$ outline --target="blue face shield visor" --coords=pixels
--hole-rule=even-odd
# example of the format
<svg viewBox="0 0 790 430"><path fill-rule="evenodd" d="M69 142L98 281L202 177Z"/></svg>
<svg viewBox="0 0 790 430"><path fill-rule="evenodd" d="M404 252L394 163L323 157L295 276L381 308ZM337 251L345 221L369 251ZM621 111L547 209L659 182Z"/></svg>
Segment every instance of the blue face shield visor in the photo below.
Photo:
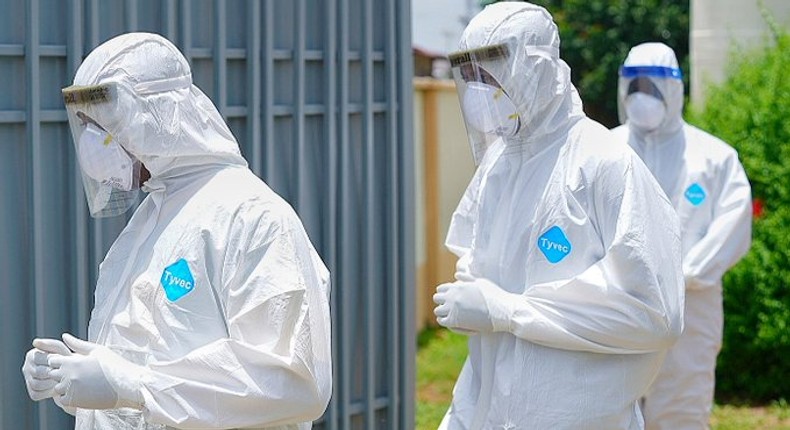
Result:
<svg viewBox="0 0 790 430"><path fill-rule="evenodd" d="M619 72L620 77L628 83L626 95L629 95L638 92L644 93L652 96L663 101L664 97L652 78L665 79L682 79L682 73L680 69L660 66L622 66Z"/></svg>
<svg viewBox="0 0 790 430"><path fill-rule="evenodd" d="M679 68L675 68L659 66L622 66L619 71L619 75L624 78L628 79L642 77L667 78L682 79L682 72Z"/></svg>

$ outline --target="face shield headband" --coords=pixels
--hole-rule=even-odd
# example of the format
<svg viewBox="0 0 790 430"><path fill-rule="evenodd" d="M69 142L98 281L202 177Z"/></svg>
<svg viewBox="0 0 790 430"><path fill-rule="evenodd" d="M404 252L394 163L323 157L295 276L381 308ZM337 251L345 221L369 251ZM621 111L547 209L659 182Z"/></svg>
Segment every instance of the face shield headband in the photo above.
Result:
<svg viewBox="0 0 790 430"><path fill-rule="evenodd" d="M668 109L665 91L669 90L668 83L682 81L682 71L678 68L655 66L622 66L620 70L619 94L618 107L621 123L629 122L632 126L643 131L650 132L657 129L664 123Z"/></svg>
<svg viewBox="0 0 790 430"><path fill-rule="evenodd" d="M470 144L475 164L479 164L488 148L499 138L515 135L521 127L521 121L516 105L495 76L493 72L506 70L510 52L509 46L503 44L450 54L449 58L453 73Z"/></svg>
<svg viewBox="0 0 790 430"><path fill-rule="evenodd" d="M139 185L140 163L95 119L100 112L115 109L117 100L117 87L111 83L92 86L70 86L62 90L68 119L90 213L94 217L108 217L122 214L132 207L136 201Z"/></svg>
<svg viewBox="0 0 790 430"><path fill-rule="evenodd" d="M679 68L675 68L659 66L622 66L619 71L619 75L623 78L629 79L633 78L642 77L669 78L679 79L682 80L682 72Z"/></svg>

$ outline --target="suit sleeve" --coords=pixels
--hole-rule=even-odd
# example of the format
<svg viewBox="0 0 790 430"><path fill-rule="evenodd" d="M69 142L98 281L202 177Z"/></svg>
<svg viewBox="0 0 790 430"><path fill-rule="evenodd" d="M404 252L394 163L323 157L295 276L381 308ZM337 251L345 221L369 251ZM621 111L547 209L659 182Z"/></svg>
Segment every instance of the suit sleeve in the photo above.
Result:
<svg viewBox="0 0 790 430"><path fill-rule="evenodd" d="M746 254L751 244L752 211L751 188L742 166L734 152L722 166L722 188L718 194L713 209L713 219L704 236L686 254L683 264L683 269L688 290L693 290L709 288L719 284L724 273Z"/></svg>
<svg viewBox="0 0 790 430"><path fill-rule="evenodd" d="M506 329L517 337L554 348L603 353L630 354L653 352L668 348L681 333L684 295L680 256L679 223L672 207L647 169L634 156L631 163L612 163L603 167L592 184L595 206L591 213L596 219L605 253L602 258L573 277L529 286L523 295L513 295L508 301L511 318Z"/></svg>
<svg viewBox="0 0 790 430"><path fill-rule="evenodd" d="M234 268L220 294L224 304L229 336L203 346L176 360L148 364L150 372L143 382L144 416L149 422L193 429L220 429L242 427L264 427L310 421L319 418L327 405L331 391L330 326L328 300L328 273L310 244L300 224L295 221L270 228L248 247L228 251L239 261L228 265Z"/></svg>

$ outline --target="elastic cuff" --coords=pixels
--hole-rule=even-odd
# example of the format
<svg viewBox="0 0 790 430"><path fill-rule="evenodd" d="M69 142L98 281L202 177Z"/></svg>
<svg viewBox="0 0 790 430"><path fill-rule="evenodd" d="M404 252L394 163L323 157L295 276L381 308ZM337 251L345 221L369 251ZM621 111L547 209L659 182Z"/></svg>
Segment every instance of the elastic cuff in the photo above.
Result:
<svg viewBox="0 0 790 430"><path fill-rule="evenodd" d="M144 407L145 401L143 394L143 383L147 374L147 370L141 366L135 365L133 369L129 369L128 378L118 382L116 387L118 396L118 402L117 407L125 407L140 410Z"/></svg>
<svg viewBox="0 0 790 430"><path fill-rule="evenodd" d="M489 309L493 330L495 332L511 332L511 325L513 317L513 301L520 299L514 294L499 290L502 292L493 300L488 300L495 303L489 303Z"/></svg>
<svg viewBox="0 0 790 430"><path fill-rule="evenodd" d="M496 332L510 332L510 320L501 320L495 319L492 321L493 325L493 331Z"/></svg>
<svg viewBox="0 0 790 430"><path fill-rule="evenodd" d="M59 397L55 396L52 398L55 404L65 412L70 415L72 416L76 416L77 407L68 406L65 406L56 400Z"/></svg>
<svg viewBox="0 0 790 430"><path fill-rule="evenodd" d="M685 275L684 278L685 289L688 290L695 290L700 289L700 285L694 277L689 275Z"/></svg>

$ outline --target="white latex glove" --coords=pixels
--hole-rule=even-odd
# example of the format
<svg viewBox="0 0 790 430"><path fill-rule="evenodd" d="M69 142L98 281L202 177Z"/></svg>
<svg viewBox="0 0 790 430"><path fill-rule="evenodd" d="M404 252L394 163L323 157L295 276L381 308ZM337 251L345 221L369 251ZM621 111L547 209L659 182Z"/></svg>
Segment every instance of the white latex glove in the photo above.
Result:
<svg viewBox="0 0 790 430"><path fill-rule="evenodd" d="M110 409L124 407L141 408L143 403L141 388L141 381L147 369L130 362L104 346L82 340L68 334L63 334L64 343L74 352L69 356L51 356L48 363L53 369L49 375L56 380L54 400L61 406L88 409Z"/></svg>
<svg viewBox="0 0 790 430"><path fill-rule="evenodd" d="M53 397L56 381L49 376L52 370L48 363L49 357L54 354L69 355L72 353L65 344L59 340L53 339L34 339L33 344L34 348L28 351L26 355L22 370L29 395L32 400L37 401Z"/></svg>
<svg viewBox="0 0 790 430"><path fill-rule="evenodd" d="M475 278L469 272L468 258L466 256L460 258L457 263L456 268L455 277L457 281L467 281L469 282L474 281ZM470 330L464 329L457 327L445 327L456 333L469 336L479 334L477 331Z"/></svg>
<svg viewBox="0 0 790 430"><path fill-rule="evenodd" d="M434 310L438 323L445 327L457 330L478 332L479 333L509 331L510 322L512 317L512 304L518 297L501 289L496 284L486 279L478 278L473 280L460 280L456 282L443 284L437 287L437 292L433 297L434 302L438 305Z"/></svg>

